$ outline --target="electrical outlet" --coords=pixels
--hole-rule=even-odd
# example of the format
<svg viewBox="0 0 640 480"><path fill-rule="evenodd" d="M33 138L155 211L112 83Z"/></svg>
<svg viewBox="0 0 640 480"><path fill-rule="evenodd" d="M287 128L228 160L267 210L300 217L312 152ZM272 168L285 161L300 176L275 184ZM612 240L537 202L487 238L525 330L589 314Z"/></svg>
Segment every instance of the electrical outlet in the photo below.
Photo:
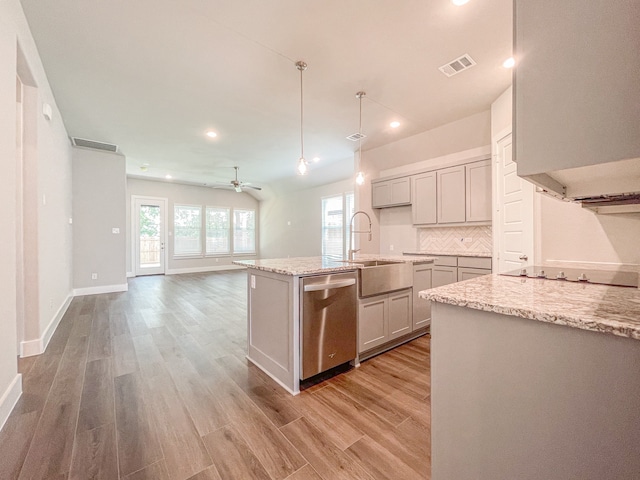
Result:
<svg viewBox="0 0 640 480"><path fill-rule="evenodd" d="M98 274L96 273L92 273L91 275L91 279L93 280L97 280L98 278Z"/></svg>
<svg viewBox="0 0 640 480"><path fill-rule="evenodd" d="M113 229L112 227L112 234L118 234L120 233L120 229L118 227L114 227Z"/></svg>
<svg viewBox="0 0 640 480"><path fill-rule="evenodd" d="M472 243L472 237L465 237L463 240L464 243Z"/></svg>
<svg viewBox="0 0 640 480"><path fill-rule="evenodd" d="M390 245L389 248L390 251L394 251L394 245Z"/></svg>
<svg viewBox="0 0 640 480"><path fill-rule="evenodd" d="M217 264L219 262L219 258L216 258L215 261Z"/></svg>

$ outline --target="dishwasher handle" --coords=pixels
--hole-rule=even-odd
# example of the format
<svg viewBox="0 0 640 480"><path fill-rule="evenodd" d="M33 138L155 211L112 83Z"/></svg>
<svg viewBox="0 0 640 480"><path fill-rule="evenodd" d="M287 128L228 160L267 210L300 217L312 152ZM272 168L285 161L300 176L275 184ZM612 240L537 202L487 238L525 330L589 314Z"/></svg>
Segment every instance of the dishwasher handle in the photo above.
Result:
<svg viewBox="0 0 640 480"><path fill-rule="evenodd" d="M341 288L350 286L355 285L356 281L354 278L346 279L347 280L338 281L330 283L322 283L306 285L304 287L304 292L320 291Z"/></svg>

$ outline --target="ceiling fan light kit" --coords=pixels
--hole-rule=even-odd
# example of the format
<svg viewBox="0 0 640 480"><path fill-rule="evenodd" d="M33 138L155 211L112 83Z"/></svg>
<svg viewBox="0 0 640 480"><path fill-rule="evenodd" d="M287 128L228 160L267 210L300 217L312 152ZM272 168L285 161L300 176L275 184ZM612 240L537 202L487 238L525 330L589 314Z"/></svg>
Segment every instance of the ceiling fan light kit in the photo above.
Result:
<svg viewBox="0 0 640 480"><path fill-rule="evenodd" d="M239 167L234 165L235 173L235 178L228 183L217 183L210 186L213 188L221 188L225 189L232 188L239 193L243 192L243 188L248 188L256 190L262 190L262 188L257 186L252 185L249 183L243 182L238 180L238 173Z"/></svg>

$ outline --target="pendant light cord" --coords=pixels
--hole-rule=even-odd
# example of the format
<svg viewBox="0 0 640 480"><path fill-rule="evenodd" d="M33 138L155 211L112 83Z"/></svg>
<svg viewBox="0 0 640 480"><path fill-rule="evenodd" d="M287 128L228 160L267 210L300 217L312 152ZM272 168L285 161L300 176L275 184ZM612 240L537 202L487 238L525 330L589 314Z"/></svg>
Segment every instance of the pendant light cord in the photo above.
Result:
<svg viewBox="0 0 640 480"><path fill-rule="evenodd" d="M303 96L303 71L307 70L307 65L304 61L299 61L295 64L300 72L300 129L301 151L301 159L304 160L304 143L303 128L304 130L303 121L304 117Z"/></svg>

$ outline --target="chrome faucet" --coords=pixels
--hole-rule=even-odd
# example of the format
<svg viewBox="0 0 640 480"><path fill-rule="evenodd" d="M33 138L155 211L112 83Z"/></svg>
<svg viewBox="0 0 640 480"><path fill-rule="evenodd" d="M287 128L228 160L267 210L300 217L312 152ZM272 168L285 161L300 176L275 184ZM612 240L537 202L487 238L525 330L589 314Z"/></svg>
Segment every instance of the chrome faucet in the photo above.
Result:
<svg viewBox="0 0 640 480"><path fill-rule="evenodd" d="M352 235L355 233L364 233L368 234L368 241L372 241L372 224L370 216L366 212L362 211L356 211L352 216L349 225L349 239L348 260L353 262L354 258L354 254L361 249L352 249ZM353 229L355 227L353 226L354 218L359 214L364 214L367 218L369 222L369 228L367 232L362 230L358 231Z"/></svg>

